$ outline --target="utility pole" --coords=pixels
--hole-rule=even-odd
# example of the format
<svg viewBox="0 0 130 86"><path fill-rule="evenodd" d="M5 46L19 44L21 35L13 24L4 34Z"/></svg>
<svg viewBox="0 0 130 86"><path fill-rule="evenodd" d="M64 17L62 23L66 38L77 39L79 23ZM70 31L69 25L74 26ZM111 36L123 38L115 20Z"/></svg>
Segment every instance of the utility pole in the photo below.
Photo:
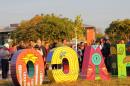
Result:
<svg viewBox="0 0 130 86"><path fill-rule="evenodd" d="M76 53L77 51L77 42L78 44L77 36L77 27L75 27L75 46L76 44L75 49L76 47Z"/></svg>

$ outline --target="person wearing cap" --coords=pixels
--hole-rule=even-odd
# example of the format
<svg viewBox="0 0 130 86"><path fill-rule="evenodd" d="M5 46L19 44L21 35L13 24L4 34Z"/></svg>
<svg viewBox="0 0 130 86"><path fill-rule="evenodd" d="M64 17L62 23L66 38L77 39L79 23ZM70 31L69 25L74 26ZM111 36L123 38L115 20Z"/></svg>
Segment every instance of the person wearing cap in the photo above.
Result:
<svg viewBox="0 0 130 86"><path fill-rule="evenodd" d="M9 51L9 44L7 43L6 42L1 50L0 48L0 56L1 60L2 74L2 78L5 79L8 77L9 65L10 52Z"/></svg>

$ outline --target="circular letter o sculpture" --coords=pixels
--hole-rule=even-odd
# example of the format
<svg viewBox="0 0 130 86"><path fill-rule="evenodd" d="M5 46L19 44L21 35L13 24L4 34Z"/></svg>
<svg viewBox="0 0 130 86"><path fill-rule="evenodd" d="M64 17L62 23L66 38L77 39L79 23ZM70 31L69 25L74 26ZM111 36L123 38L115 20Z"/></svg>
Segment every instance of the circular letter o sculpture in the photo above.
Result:
<svg viewBox="0 0 130 86"><path fill-rule="evenodd" d="M49 68L48 74L48 78L52 81L58 82L69 81L73 81L77 80L79 72L79 67L77 54L76 53L72 48L68 47L59 47L55 49L49 53L47 58L51 65L56 64L62 64L63 66L63 63L62 63L64 59L67 59L68 61L69 67L68 65L69 69L68 67L68 72L67 74L63 72L64 68L62 66L61 69L52 69L50 70Z"/></svg>
<svg viewBox="0 0 130 86"><path fill-rule="evenodd" d="M33 49L23 49L25 50L21 50L15 53L12 58L11 63L11 76L13 81L16 86L38 86L42 84L44 76L44 64L42 56L35 50Z"/></svg>

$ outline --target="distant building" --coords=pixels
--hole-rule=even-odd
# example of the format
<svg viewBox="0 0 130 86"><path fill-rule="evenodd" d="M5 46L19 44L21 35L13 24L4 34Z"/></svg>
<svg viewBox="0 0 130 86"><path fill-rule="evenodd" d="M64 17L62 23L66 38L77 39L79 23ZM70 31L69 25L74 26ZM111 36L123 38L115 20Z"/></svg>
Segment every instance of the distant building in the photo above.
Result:
<svg viewBox="0 0 130 86"><path fill-rule="evenodd" d="M17 26L18 28L18 24L10 24L10 26L8 27L0 27L0 45L2 45L9 40L10 36L10 33L16 29Z"/></svg>
<svg viewBox="0 0 130 86"><path fill-rule="evenodd" d="M88 25L84 25L84 27L86 31L86 38L85 36L87 44L92 44L96 39L96 28L93 26Z"/></svg>

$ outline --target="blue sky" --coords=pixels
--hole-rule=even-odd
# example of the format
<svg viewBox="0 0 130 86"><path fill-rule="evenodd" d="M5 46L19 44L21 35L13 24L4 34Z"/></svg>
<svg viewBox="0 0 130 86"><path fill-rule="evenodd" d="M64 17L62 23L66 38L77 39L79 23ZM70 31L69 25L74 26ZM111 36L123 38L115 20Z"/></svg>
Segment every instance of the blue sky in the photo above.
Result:
<svg viewBox="0 0 130 86"><path fill-rule="evenodd" d="M62 15L63 17L67 17L73 19L78 15L81 15L85 24L92 25L98 28L102 29L103 32L105 28L108 27L112 20L130 18L130 0L0 0L0 26L7 26L11 23L18 23L23 20L26 20L31 18L37 14L41 14L42 13L44 14L53 13L57 15Z"/></svg>

